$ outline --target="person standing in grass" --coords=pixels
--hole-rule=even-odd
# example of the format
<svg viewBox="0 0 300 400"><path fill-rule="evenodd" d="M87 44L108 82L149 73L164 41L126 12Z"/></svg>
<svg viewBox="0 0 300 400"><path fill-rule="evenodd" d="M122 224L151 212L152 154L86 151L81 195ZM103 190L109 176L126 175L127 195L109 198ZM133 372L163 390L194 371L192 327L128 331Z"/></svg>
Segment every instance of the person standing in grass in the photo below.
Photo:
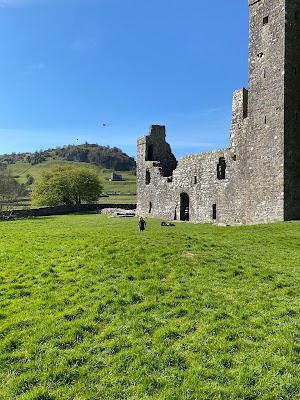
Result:
<svg viewBox="0 0 300 400"><path fill-rule="evenodd" d="M139 224L138 222L139 228L139 232L141 232L145 230L146 223L144 219L141 217L139 219Z"/></svg>

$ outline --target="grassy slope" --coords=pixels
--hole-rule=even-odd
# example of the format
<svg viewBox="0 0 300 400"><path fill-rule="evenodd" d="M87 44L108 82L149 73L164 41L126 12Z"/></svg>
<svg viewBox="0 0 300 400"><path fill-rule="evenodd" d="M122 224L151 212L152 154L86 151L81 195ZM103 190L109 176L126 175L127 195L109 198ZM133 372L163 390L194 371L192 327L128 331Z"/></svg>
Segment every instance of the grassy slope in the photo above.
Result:
<svg viewBox="0 0 300 400"><path fill-rule="evenodd" d="M300 256L300 222L247 227L220 227L179 223L174 227L161 227L159 220L147 220L146 232L138 233L137 219L123 218L115 219L93 214L53 217L0 223L0 399L70 400L123 399L129 400L240 399L300 399L299 368L300 338L299 268Z"/></svg>
<svg viewBox="0 0 300 400"><path fill-rule="evenodd" d="M99 174L104 187L103 191L109 193L120 192L125 195L111 196L108 198L101 198L99 202L102 203L136 203L136 196L132 194L136 192L136 177L129 171L114 171L116 173L121 175L126 181L116 182L110 182L109 180L113 171L101 168L88 163L80 163L80 164L96 170ZM18 176L19 183L25 183L27 180L26 175L29 174L37 181L44 170L54 165L61 164L73 164L78 165L78 163L57 159L47 159L47 161L43 163L31 166L30 164L24 162L20 162L10 165L9 168L13 176Z"/></svg>

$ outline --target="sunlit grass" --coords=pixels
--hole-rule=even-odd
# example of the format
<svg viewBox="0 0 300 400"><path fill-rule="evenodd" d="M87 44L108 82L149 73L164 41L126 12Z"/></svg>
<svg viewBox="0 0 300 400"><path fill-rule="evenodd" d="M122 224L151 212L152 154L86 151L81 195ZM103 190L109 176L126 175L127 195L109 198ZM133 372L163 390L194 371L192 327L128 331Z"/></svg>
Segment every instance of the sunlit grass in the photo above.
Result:
<svg viewBox="0 0 300 400"><path fill-rule="evenodd" d="M60 400L81 399L91 400L102 399L173 399L300 399L299 371L300 337L299 303L300 223L296 222L247 227L219 227L178 222L175 227L161 227L158 220L147 220L146 232L139 233L136 218L110 218L100 215L88 214L4 222L0 223L0 399L56 399Z"/></svg>

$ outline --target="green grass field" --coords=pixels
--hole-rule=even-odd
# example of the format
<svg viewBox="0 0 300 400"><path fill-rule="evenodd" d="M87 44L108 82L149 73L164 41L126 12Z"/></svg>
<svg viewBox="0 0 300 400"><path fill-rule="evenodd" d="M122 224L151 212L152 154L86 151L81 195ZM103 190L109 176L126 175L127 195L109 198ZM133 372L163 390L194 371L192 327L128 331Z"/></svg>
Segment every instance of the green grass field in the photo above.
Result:
<svg viewBox="0 0 300 400"><path fill-rule="evenodd" d="M110 218L104 215L84 214L0 222L0 399L37 400L169 400L260 399L293 400L300 399L300 221L257 226L231 227L177 223L175 227L161 227L159 220L147 219L146 232L138 233L137 218Z"/></svg>

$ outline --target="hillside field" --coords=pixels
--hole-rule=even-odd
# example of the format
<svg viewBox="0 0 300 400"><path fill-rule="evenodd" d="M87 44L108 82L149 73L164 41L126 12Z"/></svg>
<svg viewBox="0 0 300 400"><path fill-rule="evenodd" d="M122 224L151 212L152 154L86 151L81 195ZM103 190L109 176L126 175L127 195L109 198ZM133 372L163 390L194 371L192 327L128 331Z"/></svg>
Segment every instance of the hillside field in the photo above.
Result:
<svg viewBox="0 0 300 400"><path fill-rule="evenodd" d="M130 203L135 204L136 202L136 176L130 171L115 171L99 167L89 163L81 163L56 159L47 159L45 162L34 165L20 161L14 164L9 165L10 173L17 178L20 183L25 183L27 179L28 174L32 176L36 182L39 180L43 171L48 168L58 164L68 165L76 165L85 166L93 169L97 171L103 184L103 192L109 193L109 197L102 197L98 200L100 204L106 204L108 203L113 204L117 203L126 204ZM111 182L110 180L112 172L121 175L126 180L118 182ZM30 199L27 199L24 204L30 207Z"/></svg>
<svg viewBox="0 0 300 400"><path fill-rule="evenodd" d="M112 218L91 213L0 222L0 400L39 400L250 400L300 400L300 222L289 222L247 227L219 227L206 224L176 223L174 227L162 227L159 220L148 218L145 232L138 233L137 218Z"/></svg>

